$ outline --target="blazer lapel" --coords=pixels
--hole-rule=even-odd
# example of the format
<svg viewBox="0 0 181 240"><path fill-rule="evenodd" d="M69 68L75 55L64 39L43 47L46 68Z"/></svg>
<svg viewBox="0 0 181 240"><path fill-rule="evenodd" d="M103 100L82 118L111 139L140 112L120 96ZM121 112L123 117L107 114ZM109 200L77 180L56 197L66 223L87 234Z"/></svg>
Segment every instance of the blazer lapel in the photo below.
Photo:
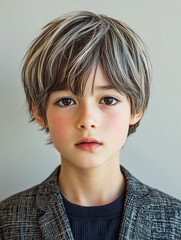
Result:
<svg viewBox="0 0 181 240"><path fill-rule="evenodd" d="M46 213L40 218L38 222L40 226L40 228L42 232L43 239L50 240L55 240L53 239L60 240L73 240L73 237L68 220L65 216L62 216L62 211L58 205L56 205Z"/></svg>
<svg viewBox="0 0 181 240"><path fill-rule="evenodd" d="M46 180L42 184L36 199L36 204L41 216L38 221L43 238L43 239L50 240L74 240L73 235L70 226L68 218L66 214L61 195L57 183L57 179L60 168L57 168L53 174Z"/></svg>
<svg viewBox="0 0 181 240"><path fill-rule="evenodd" d="M119 236L119 240L145 240L145 239L149 240L151 235L151 230L152 224L148 216L144 213L145 209L145 204L149 202L149 193L145 185L140 182L130 174L127 170L122 167L121 166L121 171L122 171L126 179L126 195L123 214L121 224Z"/></svg>

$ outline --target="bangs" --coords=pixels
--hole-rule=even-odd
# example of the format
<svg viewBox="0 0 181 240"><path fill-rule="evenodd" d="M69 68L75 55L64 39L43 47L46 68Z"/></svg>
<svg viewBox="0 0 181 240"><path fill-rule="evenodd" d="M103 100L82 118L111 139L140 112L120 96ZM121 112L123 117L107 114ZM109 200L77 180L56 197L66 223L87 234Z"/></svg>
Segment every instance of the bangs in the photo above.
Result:
<svg viewBox="0 0 181 240"><path fill-rule="evenodd" d="M55 77L52 73L52 81L50 81L49 92L55 91L58 90L69 90L75 95L83 96L87 81L92 71L94 72L94 73L92 89L93 92L94 84L94 79L96 72L97 66L99 62L99 55L98 51L93 51L86 57L86 61L79 62L78 64L71 60L69 60L65 57L62 61L62 63L60 67L59 60L52 66L52 72L56 74L56 76ZM75 51L71 51L72 55L75 54L75 57L77 53ZM75 49L77 49L75 45ZM69 52L66 53L69 54Z"/></svg>

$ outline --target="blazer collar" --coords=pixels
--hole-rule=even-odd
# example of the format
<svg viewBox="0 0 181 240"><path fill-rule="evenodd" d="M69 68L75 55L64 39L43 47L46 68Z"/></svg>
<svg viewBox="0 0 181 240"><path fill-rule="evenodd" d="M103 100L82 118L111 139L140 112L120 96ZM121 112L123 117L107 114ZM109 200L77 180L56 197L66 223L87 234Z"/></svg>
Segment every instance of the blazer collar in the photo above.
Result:
<svg viewBox="0 0 181 240"><path fill-rule="evenodd" d="M70 225L63 203L60 191L57 183L57 179L60 171L60 166L55 169L55 170L43 183L39 185L39 190L36 199L36 204L41 216L38 221L44 239L51 240L55 239L68 240L74 240ZM122 218L119 236L119 240L127 240L131 239L134 240L149 239L151 228L151 223L147 215L143 214L145 203L148 203L150 198L149 195L148 187L143 184L129 173L126 169L121 166L121 170L125 177L126 181L126 190L125 205Z"/></svg>
<svg viewBox="0 0 181 240"><path fill-rule="evenodd" d="M62 199L59 188L57 184L57 181L58 175L60 171L60 167L56 168L54 172L41 184L40 185L39 191L36 198L36 203L37 207L40 212L41 216L38 221L44 239L51 240L55 239L68 240L68 239L72 240L74 239L72 233L67 215L66 214Z"/></svg>

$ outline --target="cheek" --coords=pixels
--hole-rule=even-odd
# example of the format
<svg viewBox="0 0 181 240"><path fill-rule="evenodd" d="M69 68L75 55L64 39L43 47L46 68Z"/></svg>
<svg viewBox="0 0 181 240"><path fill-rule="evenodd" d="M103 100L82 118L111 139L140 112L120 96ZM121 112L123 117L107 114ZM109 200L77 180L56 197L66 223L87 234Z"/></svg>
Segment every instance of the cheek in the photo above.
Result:
<svg viewBox="0 0 181 240"><path fill-rule="evenodd" d="M123 140L125 140L127 136L129 127L129 114L128 116L124 116L124 119L122 114L113 114L106 118L105 123L106 129L109 133L109 136L113 138L113 139L117 139L118 141Z"/></svg>
<svg viewBox="0 0 181 240"><path fill-rule="evenodd" d="M119 128L119 130L123 129L122 130L126 128L126 126L129 126L129 117L125 116L127 117L124 116L123 118L122 114L113 114L109 116L105 119L105 125L111 130L112 128L112 131L118 131Z"/></svg>
<svg viewBox="0 0 181 240"><path fill-rule="evenodd" d="M58 138L65 136L68 130L69 128L70 130L70 122L69 118L68 118L65 116L54 116L53 118L49 119L49 124L48 122L50 134L52 138L52 140Z"/></svg>

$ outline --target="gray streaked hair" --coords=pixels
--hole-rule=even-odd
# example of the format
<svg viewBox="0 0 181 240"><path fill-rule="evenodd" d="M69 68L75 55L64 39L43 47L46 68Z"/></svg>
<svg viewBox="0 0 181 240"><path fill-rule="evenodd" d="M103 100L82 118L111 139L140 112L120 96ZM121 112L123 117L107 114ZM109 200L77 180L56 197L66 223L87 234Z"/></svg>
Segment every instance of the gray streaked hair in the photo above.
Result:
<svg viewBox="0 0 181 240"><path fill-rule="evenodd" d="M122 22L102 14L96 14L85 11L80 11L64 15L52 21L45 26L41 34L34 41L25 55L24 64L22 70L22 80L26 96L31 121L35 120L32 109L33 102L46 124L46 107L49 96L52 91L69 88L75 95L82 95L91 70L99 63L102 65L103 69L111 84L119 91L124 94L129 98L131 106L131 114L133 115L140 110L144 113L149 101L151 76L151 65L146 46L139 36L127 25ZM139 124L139 122L134 125L130 125L128 135L134 132ZM45 128L46 132L50 131Z"/></svg>

